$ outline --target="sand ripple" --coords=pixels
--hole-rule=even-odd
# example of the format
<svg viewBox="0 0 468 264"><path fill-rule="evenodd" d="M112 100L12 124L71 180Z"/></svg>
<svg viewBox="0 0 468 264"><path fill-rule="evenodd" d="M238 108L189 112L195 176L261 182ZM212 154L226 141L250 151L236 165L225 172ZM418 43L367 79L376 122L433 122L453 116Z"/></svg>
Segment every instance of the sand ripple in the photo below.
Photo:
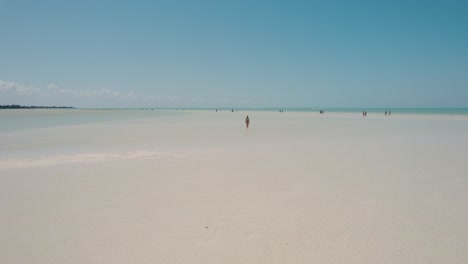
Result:
<svg viewBox="0 0 468 264"><path fill-rule="evenodd" d="M6 170L30 168L43 167L47 167L65 164L80 163L95 163L118 160L139 159L157 159L167 157L175 158L210 152L211 150L174 150L172 151L140 151L118 152L106 152L84 153L61 155L57 155L39 158L20 158L0 160L0 170Z"/></svg>

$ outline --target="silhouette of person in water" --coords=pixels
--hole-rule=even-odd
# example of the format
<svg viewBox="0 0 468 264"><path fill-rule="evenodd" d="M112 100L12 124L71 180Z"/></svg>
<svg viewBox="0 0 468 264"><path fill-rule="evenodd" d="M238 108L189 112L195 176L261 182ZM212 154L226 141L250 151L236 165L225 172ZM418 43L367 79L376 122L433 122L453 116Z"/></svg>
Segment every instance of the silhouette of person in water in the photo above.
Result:
<svg viewBox="0 0 468 264"><path fill-rule="evenodd" d="M250 120L248 115L245 120L246 127L248 130L249 126Z"/></svg>

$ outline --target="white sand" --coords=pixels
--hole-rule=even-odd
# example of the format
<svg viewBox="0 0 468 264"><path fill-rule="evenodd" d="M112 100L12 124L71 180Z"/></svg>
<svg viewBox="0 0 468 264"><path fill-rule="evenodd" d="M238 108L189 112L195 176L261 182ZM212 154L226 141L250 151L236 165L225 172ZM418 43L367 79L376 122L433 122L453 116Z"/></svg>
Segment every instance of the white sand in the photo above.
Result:
<svg viewBox="0 0 468 264"><path fill-rule="evenodd" d="M434 116L367 116L340 114L293 113L239 112L233 113L193 111L178 116L66 126L0 133L0 263L276 263L468 263L468 120L464 117ZM242 121L248 113L251 119L251 127L247 132Z"/></svg>

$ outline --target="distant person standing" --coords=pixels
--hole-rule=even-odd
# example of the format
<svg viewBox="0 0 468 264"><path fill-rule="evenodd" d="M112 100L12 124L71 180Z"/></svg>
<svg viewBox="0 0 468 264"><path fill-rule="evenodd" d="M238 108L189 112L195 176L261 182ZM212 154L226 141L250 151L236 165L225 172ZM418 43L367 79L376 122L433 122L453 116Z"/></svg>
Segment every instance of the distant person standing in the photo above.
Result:
<svg viewBox="0 0 468 264"><path fill-rule="evenodd" d="M249 128L250 120L248 115L245 120L246 128L248 129Z"/></svg>

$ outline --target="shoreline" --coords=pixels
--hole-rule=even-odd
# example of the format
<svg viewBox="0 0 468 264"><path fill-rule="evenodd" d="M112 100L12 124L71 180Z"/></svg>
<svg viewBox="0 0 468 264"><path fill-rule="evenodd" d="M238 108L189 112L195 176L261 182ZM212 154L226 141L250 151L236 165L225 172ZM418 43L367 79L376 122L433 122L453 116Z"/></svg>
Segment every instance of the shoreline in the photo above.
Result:
<svg viewBox="0 0 468 264"><path fill-rule="evenodd" d="M0 109L73 109L76 107L64 106L32 106L14 105L0 105Z"/></svg>
<svg viewBox="0 0 468 264"><path fill-rule="evenodd" d="M216 112L216 110L221 113L234 111L234 112L244 112L248 111L257 112L278 112L282 110L286 113L319 113L319 111L324 110L325 114L336 113L351 113L358 114L366 111L371 114L384 114L385 111L391 111L392 115L396 114L401 115L413 114L414 115L468 115L468 108L386 108L368 108L364 107L360 108L301 108L283 108L279 107L275 108L258 108L254 107L250 108L230 108L222 107L218 108L214 107L207 108L207 107L194 108L172 107L133 107L111 108L76 107L60 106L23 106L12 108L3 108L0 105L0 110L17 110L21 109L26 110L62 110L66 109L86 111L176 111L180 112L191 111L199 111Z"/></svg>

